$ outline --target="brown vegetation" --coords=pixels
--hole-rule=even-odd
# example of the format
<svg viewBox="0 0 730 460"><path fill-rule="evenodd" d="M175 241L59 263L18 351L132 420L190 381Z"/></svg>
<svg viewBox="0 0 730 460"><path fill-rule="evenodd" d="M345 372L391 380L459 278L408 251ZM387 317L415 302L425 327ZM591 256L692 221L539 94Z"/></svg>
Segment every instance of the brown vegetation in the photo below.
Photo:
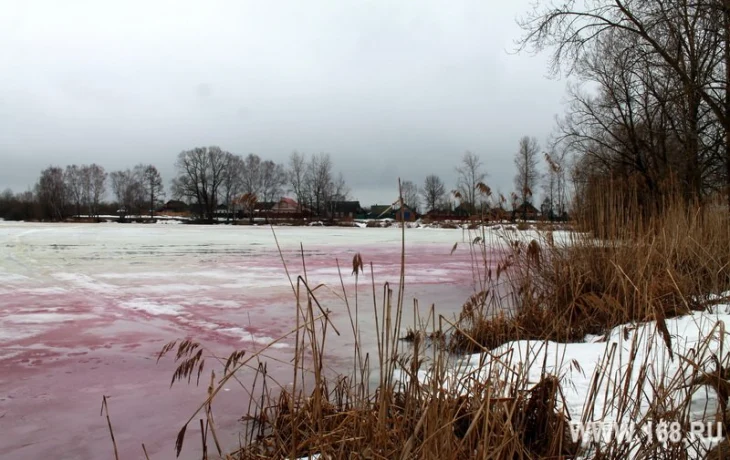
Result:
<svg viewBox="0 0 730 460"><path fill-rule="evenodd" d="M453 334L452 347L461 350L474 350L475 342L490 349L508 340L541 339L567 342L580 340L588 334L601 334L615 326L635 321L661 320L704 308L706 293L726 291L730 286L730 217L720 203L709 201L703 206L690 205L680 197L663 201L662 212L648 213L638 194L604 193L579 215L585 219L578 224L585 233L575 233L568 245L556 244L549 231L529 243L513 240L514 235L504 235L510 250L509 257L500 263L496 271L488 273L491 291L485 292L483 301L475 304L473 299L465 304L461 320L470 338L460 333ZM510 297L505 300L497 296L486 298L500 283L509 285Z"/></svg>
<svg viewBox="0 0 730 460"><path fill-rule="evenodd" d="M626 458L633 446L612 442L593 454L571 441L568 428L569 418L562 395L564 380L548 371L545 362L527 362L518 371L500 360L489 359L476 371L455 378L450 350L486 352L512 340L529 339L562 341L581 341L585 335L602 333L616 325L638 321L657 320L660 338L669 346L672 339L663 323L667 318L705 306L702 294L727 288L730 252L727 214L687 207L682 199L665 206L663 217L652 217L645 226L617 231L611 240L599 240L577 232L568 246L558 243L549 231L529 243L509 241L509 253L491 270L483 257L483 288L465 303L460 320L453 324L430 311L426 323L400 337L404 309L401 286L384 286L383 303L374 306L378 351L374 358L359 347L357 321L352 321L354 371L345 375L327 375L324 356L325 336L335 328L302 277L296 281L297 328L288 335L296 342L292 387L281 387L268 377L259 355L233 351L219 379L211 375L209 397L185 425L178 438L178 450L183 448L186 427L198 416L206 453L210 444L227 459L296 458L319 454L324 458L573 458L579 453L590 458ZM228 454L217 442L210 403L226 382L247 368L256 374L254 386L247 389L254 403L244 418L243 446ZM660 417L687 423L685 407L691 392L673 406L665 396L652 402L645 416L640 413L641 400L629 386L612 386L598 377L626 371L609 352L603 359L585 407L592 407L598 395L605 392L640 423ZM637 386L652 385L660 395L703 384L703 365L696 359L684 357L690 376L671 376L664 388L665 375L641 374ZM204 365L200 345L190 341L169 344L160 355L175 351L179 366L172 381L199 379ZM664 448L644 440L639 448L649 457L681 458L687 452L678 448ZM486 256L484 233L469 244L476 258ZM353 276L364 276L362 256L353 258ZM697 346L699 357L713 340L710 336ZM527 369L542 369L538 381L530 380ZM417 374L427 368L428 379ZM402 261L401 283L406 268ZM631 347L638 347L635 334ZM441 331L450 329L450 339ZM507 239L520 234L505 233Z"/></svg>

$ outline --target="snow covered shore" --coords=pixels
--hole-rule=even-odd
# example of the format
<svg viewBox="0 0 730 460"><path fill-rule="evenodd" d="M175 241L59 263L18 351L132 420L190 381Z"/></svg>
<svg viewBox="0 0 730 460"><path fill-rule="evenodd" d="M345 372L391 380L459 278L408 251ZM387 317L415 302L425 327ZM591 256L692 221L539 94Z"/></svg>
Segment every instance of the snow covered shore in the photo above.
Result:
<svg viewBox="0 0 730 460"><path fill-rule="evenodd" d="M705 311L665 320L667 338L655 321L621 325L600 336L588 336L582 343L559 343L548 341L510 341L492 350L463 357L441 375L434 375L430 370L421 370L418 377L422 384L429 384L433 378L445 389L455 395L466 395L493 379L501 379L499 387L503 389L505 398L513 390L528 390L548 375L557 376L561 381L562 395L558 397L572 422L584 424L600 420L605 425L616 423L620 425L658 423L660 414L672 414L685 428L692 420L715 424L721 407L717 387L708 376L716 375L718 359L724 369L728 367L730 339L726 330L730 322L730 304L717 304ZM691 457L702 456L705 450L720 442L720 437L708 437L687 445ZM642 440L636 438L630 451L635 452ZM583 446L587 448L593 439L583 439Z"/></svg>

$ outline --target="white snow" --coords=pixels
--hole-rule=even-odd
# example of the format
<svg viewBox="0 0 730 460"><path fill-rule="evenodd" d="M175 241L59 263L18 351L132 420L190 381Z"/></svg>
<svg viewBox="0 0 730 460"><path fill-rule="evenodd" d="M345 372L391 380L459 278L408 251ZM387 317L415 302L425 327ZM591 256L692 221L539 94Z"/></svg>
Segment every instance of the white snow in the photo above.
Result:
<svg viewBox="0 0 730 460"><path fill-rule="evenodd" d="M271 348L288 348L288 345L280 342L272 344L276 339L272 337L264 336L259 336L241 327L231 327L229 328L220 328L216 330L219 334L220 333L236 337L240 337L240 341L247 341L264 346L268 346Z"/></svg>
<svg viewBox="0 0 730 460"><path fill-rule="evenodd" d="M116 290L116 287L112 285L100 282L91 276L83 274L73 273L55 273L51 275L58 280L63 282L70 286L97 292L105 292L107 293Z"/></svg>
<svg viewBox="0 0 730 460"><path fill-rule="evenodd" d="M179 305L159 303L140 298L122 302L119 304L121 307L144 312L151 315L172 315L174 316L182 314L184 311L183 307Z"/></svg>
<svg viewBox="0 0 730 460"><path fill-rule="evenodd" d="M690 400L688 415L690 420L713 420L718 406L718 397L714 389L704 386L691 386L688 382L698 375L716 370L711 358L714 354L727 366L730 335L726 333L726 325L730 325L730 305L719 305L706 312L696 312L690 315L665 320L671 339L672 357L655 322L622 325L613 329L605 336L588 336L583 343L558 343L546 341L510 341L491 351L465 357L447 371L443 388L464 395L476 384L495 376L520 375L510 385L525 389L539 382L544 374L560 377L566 407L572 421L635 422L647 414L650 407L658 404L677 405L684 401ZM641 394L640 399L620 409L618 405L627 376L630 380L632 395ZM420 370L419 379L426 382L434 376L430 371ZM655 388L665 388L666 394L658 395ZM694 368L691 362L699 363L700 371ZM593 392L594 379L598 379L597 389ZM398 378L404 381L405 375L399 374Z"/></svg>
<svg viewBox="0 0 730 460"><path fill-rule="evenodd" d="M0 272L0 283L14 283L28 281L30 278L26 276L10 273Z"/></svg>
<svg viewBox="0 0 730 460"><path fill-rule="evenodd" d="M18 314L10 315L5 318L5 321L18 324L39 324L65 322L95 318L94 315L76 313L70 314L42 312L31 312L33 311L22 314Z"/></svg>
<svg viewBox="0 0 730 460"><path fill-rule="evenodd" d="M32 328L25 326L21 329L17 327L12 327L8 324L0 323L0 341L6 342L22 340L42 334L45 330L38 328Z"/></svg>
<svg viewBox="0 0 730 460"><path fill-rule="evenodd" d="M23 288L21 292L31 295L46 295L63 294L69 291L68 290L60 287L40 287L38 288Z"/></svg>
<svg viewBox="0 0 730 460"><path fill-rule="evenodd" d="M125 292L130 293L142 294L147 293L152 293L160 295L170 294L193 293L211 289L214 287L199 284L165 283L166 284L160 283L161 284L143 285L125 288Z"/></svg>

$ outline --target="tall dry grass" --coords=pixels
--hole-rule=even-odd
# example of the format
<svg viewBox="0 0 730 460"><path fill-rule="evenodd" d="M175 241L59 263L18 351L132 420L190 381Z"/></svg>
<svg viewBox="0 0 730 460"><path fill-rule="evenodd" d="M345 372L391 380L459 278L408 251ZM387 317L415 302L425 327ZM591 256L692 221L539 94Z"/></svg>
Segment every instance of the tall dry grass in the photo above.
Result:
<svg viewBox="0 0 730 460"><path fill-rule="evenodd" d="M580 340L588 334L600 334L615 326L635 321L662 320L705 308L708 304L707 294L724 292L730 289L730 214L720 201L708 200L704 205L689 203L677 195L663 200L660 212L647 213L645 205L636 194L614 193L608 190L578 214L577 231L557 242L552 231L536 232L532 238L517 238L514 233L504 232L501 236L508 255L491 275L486 289L466 303L462 316L462 325L469 335L455 334L452 345L457 350L474 351L476 343L490 349L508 340L540 339L570 342ZM509 299L497 298L493 294L506 284L510 294Z"/></svg>
<svg viewBox="0 0 730 460"><path fill-rule="evenodd" d="M465 304L460 318L452 321L428 311L408 342L400 340L404 315L411 314L404 302L406 262L402 256L398 285L375 286L372 266L365 265L359 253L352 261L352 277L369 279L374 305L365 305L341 283L341 294L350 317L350 331L337 330L317 298L318 286L310 286L303 257L304 275L290 280L296 305L296 327L281 340L293 340L292 385L282 386L268 376L262 362L266 348L252 355L237 349L222 363L222 376L211 372L207 398L184 424L176 443L178 454L186 441L186 428L198 421L204 458L246 459L303 457L392 459L531 458L684 458L710 449L699 444L665 447L645 437L629 444L616 442L576 443L568 436L571 417L564 396L566 382L563 368L577 363L547 363L548 340L564 342L581 341L586 334L603 334L619 324L655 320L659 326L624 336L618 346L607 338L606 350L595 371L582 414L583 422L610 416L645 423L662 417L689 425L692 394L697 385L715 388L720 401L729 363L723 348L725 328L714 328L694 348L661 367L654 366L658 342L671 347L672 337L665 319L705 307L710 300L705 294L727 289L730 255L727 212L689 206L679 200L632 229L615 224L609 238L598 238L586 233L576 233L563 245L549 230L528 241L518 231L501 234L500 260L492 260L494 232L482 227L464 238L471 251L476 292ZM239 447L219 445L211 403L224 385L242 372L254 372L253 386L246 388L250 402ZM168 344L159 355L174 353L179 366L172 380L201 380L205 358L201 344L190 341ZM332 377L325 371L327 335L353 334L352 368ZM376 323L377 351L362 350L359 318L372 314ZM461 368L453 353L480 352L477 366ZM505 344L529 338L528 353ZM618 351L626 346L635 360L626 364ZM610 222L611 205L604 208ZM448 335L443 347L437 339ZM614 223L624 218L614 215Z"/></svg>

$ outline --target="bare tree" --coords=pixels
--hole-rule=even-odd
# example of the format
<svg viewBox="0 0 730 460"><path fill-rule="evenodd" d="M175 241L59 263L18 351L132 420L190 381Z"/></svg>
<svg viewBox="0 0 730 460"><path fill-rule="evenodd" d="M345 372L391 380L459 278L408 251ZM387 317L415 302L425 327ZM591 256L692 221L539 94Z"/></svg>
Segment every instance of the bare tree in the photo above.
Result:
<svg viewBox="0 0 730 460"><path fill-rule="evenodd" d="M235 155L230 153L226 153L226 166L223 173L222 191L223 197L228 208L229 213L235 217L238 200L243 192L243 179L245 168L245 163L243 158L239 155Z"/></svg>
<svg viewBox="0 0 730 460"><path fill-rule="evenodd" d="M0 219L23 221L31 220L37 217L36 210L36 202L32 191L29 190L25 192L15 194L9 188L0 193Z"/></svg>
<svg viewBox="0 0 730 460"><path fill-rule="evenodd" d="M128 169L111 172L110 176L112 191L116 199L118 206L118 211L122 220L124 220L128 214L139 214L146 200L146 198L141 176L133 170Z"/></svg>
<svg viewBox="0 0 730 460"><path fill-rule="evenodd" d="M65 190L68 196L68 200L74 207L74 211L77 216L82 215L82 209L85 205L84 188L83 168L75 165L67 165L63 175L63 179L65 186Z"/></svg>
<svg viewBox="0 0 730 460"><path fill-rule="evenodd" d="M243 178L243 189L245 193L259 194L261 189L261 158L255 154L249 154L245 159L245 164Z"/></svg>
<svg viewBox="0 0 730 460"><path fill-rule="evenodd" d="M224 172L227 164L226 153L216 146L209 147L198 147L191 150L180 152L176 164L178 175L173 181L173 192L176 196L187 197L196 201L200 216L209 222L213 222L218 202L220 188L225 176Z"/></svg>
<svg viewBox="0 0 730 460"><path fill-rule="evenodd" d="M290 188L296 198L298 205L298 211L301 212L303 204L309 202L307 176L307 169L306 156L295 151L290 156L289 160L288 179Z"/></svg>
<svg viewBox="0 0 730 460"><path fill-rule="evenodd" d="M66 215L67 200L68 194L65 183L63 170L59 167L54 166L50 166L43 170L36 186L36 193L39 203L42 208L44 217L53 220L63 220Z"/></svg>
<svg viewBox="0 0 730 460"><path fill-rule="evenodd" d="M426 177L423 188L421 190L425 203L426 211L436 210L446 193L446 191L443 181L436 175L433 174Z"/></svg>
<svg viewBox="0 0 730 460"><path fill-rule="evenodd" d="M339 172L333 182L332 187L332 191L330 195L330 200L344 201L350 199L350 189L347 185L342 172Z"/></svg>
<svg viewBox="0 0 730 460"><path fill-rule="evenodd" d="M287 176L283 165L277 164L269 159L261 163L260 174L262 199L267 204L267 212L270 208L268 206L272 206L273 202L277 201L282 197L284 188L287 182ZM266 217L268 221L268 211Z"/></svg>
<svg viewBox="0 0 730 460"><path fill-rule="evenodd" d="M130 194L129 194L131 179L131 171L127 170L122 170L118 171L113 171L110 175L110 177L112 192L117 203L118 211L123 219L128 212L127 205L130 200Z"/></svg>
<svg viewBox="0 0 730 460"><path fill-rule="evenodd" d="M537 184L540 176L538 170L539 158L538 160L539 146L537 140L533 137L523 136L519 142L519 148L515 156L514 162L517 169L517 173L514 180L515 184L516 192L520 200L520 205L525 205L530 202L533 195L533 190ZM523 218L526 218L526 206L523 206Z"/></svg>
<svg viewBox="0 0 730 460"><path fill-rule="evenodd" d="M458 176L457 183L461 204L473 212L477 209L477 187L479 183L483 183L487 175L483 170L483 164L477 155L469 151L464 154L461 164L456 169Z"/></svg>
<svg viewBox="0 0 730 460"><path fill-rule="evenodd" d="M618 86L629 93L616 92L621 98L621 106L609 100L612 108L635 110L637 104L657 103L642 122L650 122L648 127L631 120L621 120L622 129L611 132L615 135L623 135L622 128L628 128L631 132L618 142L636 140L627 151L632 154L632 166L645 167L641 143L650 136L660 145L667 140L680 143L681 166L675 170L683 179L688 199L701 198L704 179L702 132L708 121L718 126L709 135L719 146L719 160L724 166L724 182L730 186L730 3L716 0L646 2L627 0L587 0L582 3L570 1L557 5L546 2L543 7L537 7L519 22L525 33L520 45L540 51L552 47L552 67L557 73L565 64L570 71L578 70L579 65L594 56L608 52L611 58L626 56L631 59L615 69L620 72L605 74L610 83L607 88ZM615 146L610 143L599 147L609 151ZM630 86L626 84L626 76L635 76ZM709 177L714 177L716 168L712 164ZM656 123L664 124L664 128L656 131ZM638 170L647 179L652 179L648 173ZM626 151L619 151L617 155L626 158ZM660 154L650 159L662 159ZM624 110L623 114L636 113Z"/></svg>
<svg viewBox="0 0 730 460"><path fill-rule="evenodd" d="M250 221L253 222L256 203L261 201L262 184L261 175L261 158L255 154L249 154L245 159L242 180L242 190L247 198L241 202L249 217Z"/></svg>
<svg viewBox="0 0 730 460"><path fill-rule="evenodd" d="M29 189L24 192L20 192L16 194L16 198L21 206L21 213L23 220L27 220L32 219L36 217L36 198L33 192Z"/></svg>
<svg viewBox="0 0 730 460"><path fill-rule="evenodd" d="M311 192L310 201L310 208L316 215L320 215L325 212L332 193L332 163L329 154L321 153L322 154L312 156L308 165L307 172L307 179L308 187Z"/></svg>
<svg viewBox="0 0 730 460"><path fill-rule="evenodd" d="M335 213L337 209L337 202L347 201L350 191L346 184L343 174L340 172L335 179L330 181L326 188L324 197L325 208L329 214L329 219L334 219Z"/></svg>
<svg viewBox="0 0 730 460"><path fill-rule="evenodd" d="M566 203L567 199L566 188L567 190L566 181L568 167L567 150L557 151L554 150L550 153L545 153L545 158L547 165L547 172L544 177L544 190L549 206L549 210L548 214L552 220L556 215L559 217L563 216L566 211Z"/></svg>
<svg viewBox="0 0 730 460"><path fill-rule="evenodd" d="M64 172L64 178L65 188L68 195L68 200L74 207L76 215L82 215L82 210L86 210L89 217L97 217L99 204L105 192L105 184L107 175L102 167L96 164L82 166L72 165L67 166Z"/></svg>
<svg viewBox="0 0 730 460"><path fill-rule="evenodd" d="M140 177L143 188L148 201L149 213L151 218L154 217L154 211L158 202L164 193L164 185L161 175L155 166L149 164L147 165L141 164L136 167L136 174Z"/></svg>
<svg viewBox="0 0 730 460"><path fill-rule="evenodd" d="M283 189L287 182L287 177L285 169L282 164L278 164L270 160L266 160L261 163L260 173L261 175L261 187L262 197L265 202L271 202L280 199L283 194Z"/></svg>
<svg viewBox="0 0 730 460"><path fill-rule="evenodd" d="M84 172L85 196L87 196L89 213L92 217L98 218L101 201L106 192L106 184L107 174L103 168L95 163L84 167Z"/></svg>
<svg viewBox="0 0 730 460"><path fill-rule="evenodd" d="M418 188L416 184L411 181L407 180L401 183L401 192L404 203L408 207L413 211L418 212L420 205L420 193Z"/></svg>

